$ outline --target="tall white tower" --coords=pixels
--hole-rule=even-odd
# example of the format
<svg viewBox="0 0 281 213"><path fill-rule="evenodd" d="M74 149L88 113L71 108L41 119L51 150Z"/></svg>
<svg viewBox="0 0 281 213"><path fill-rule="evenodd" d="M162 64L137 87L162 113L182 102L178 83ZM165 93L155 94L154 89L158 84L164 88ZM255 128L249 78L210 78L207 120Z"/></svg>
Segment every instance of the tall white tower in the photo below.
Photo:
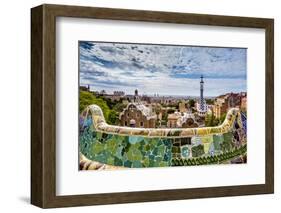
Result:
<svg viewBox="0 0 281 213"><path fill-rule="evenodd" d="M207 107L206 102L203 95L204 90L204 86L203 75L201 75L200 88L200 97L199 104L197 106L198 115L202 117L205 117L207 111Z"/></svg>

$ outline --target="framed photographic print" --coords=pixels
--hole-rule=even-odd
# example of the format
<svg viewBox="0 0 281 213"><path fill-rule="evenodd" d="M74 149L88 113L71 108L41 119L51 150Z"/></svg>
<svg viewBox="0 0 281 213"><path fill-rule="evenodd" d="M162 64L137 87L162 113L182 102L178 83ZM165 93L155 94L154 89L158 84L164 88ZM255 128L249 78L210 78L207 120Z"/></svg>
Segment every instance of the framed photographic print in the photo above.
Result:
<svg viewBox="0 0 281 213"><path fill-rule="evenodd" d="M184 199L273 193L274 189L274 37L274 19L192 14L58 5L42 5L31 9L31 96L32 115L31 168L31 203L43 208Z"/></svg>

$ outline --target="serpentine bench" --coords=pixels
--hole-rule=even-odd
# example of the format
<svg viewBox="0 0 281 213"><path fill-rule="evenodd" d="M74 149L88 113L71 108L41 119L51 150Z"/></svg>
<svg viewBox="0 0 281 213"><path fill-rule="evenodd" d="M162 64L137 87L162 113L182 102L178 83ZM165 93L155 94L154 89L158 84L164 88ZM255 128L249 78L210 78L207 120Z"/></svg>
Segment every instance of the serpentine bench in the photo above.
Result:
<svg viewBox="0 0 281 213"><path fill-rule="evenodd" d="M97 164L120 168L127 167L131 168L156 167L195 165L236 162L244 162L246 159L240 156L245 156L247 150L246 147L247 140L246 133L246 116L237 109L233 108L229 110L224 121L221 125L213 127L183 128L143 128L125 127L110 125L106 123L103 113L100 107L96 105L90 105L81 113L79 126L80 130L79 139L80 157L80 169L86 169L97 168L93 166L88 162L95 162ZM84 167L86 161L88 166Z"/></svg>

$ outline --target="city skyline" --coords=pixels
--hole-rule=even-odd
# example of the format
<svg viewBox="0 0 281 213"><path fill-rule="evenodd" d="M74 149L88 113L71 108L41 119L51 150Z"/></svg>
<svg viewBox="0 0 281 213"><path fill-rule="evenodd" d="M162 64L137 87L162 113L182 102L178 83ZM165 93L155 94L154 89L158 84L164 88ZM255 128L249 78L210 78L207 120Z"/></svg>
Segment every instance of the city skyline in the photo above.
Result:
<svg viewBox="0 0 281 213"><path fill-rule="evenodd" d="M90 89L96 91L105 90L109 93L113 93L113 91L123 91L127 94L133 94L136 88L143 94L152 96L157 93L160 96L199 96L200 80L200 76L203 75L205 83L204 87L204 96L212 97L231 92L246 92L246 70L247 64L246 59L247 49L243 48L230 48L183 46L140 44L110 43L79 41L79 53L80 85L90 85Z"/></svg>
<svg viewBox="0 0 281 213"><path fill-rule="evenodd" d="M143 96L154 98L153 97L161 98L165 97L163 98L200 98L200 96L199 91L197 95L177 95L161 94L161 95L157 93L151 94L143 93L136 88L138 91L138 95L142 97ZM125 92L120 90L120 91L115 90L113 91L99 90L95 90L90 88L89 91L92 92L100 93L104 92L105 95L116 95L113 93L118 92L124 92L124 96L134 96L134 91L131 93L125 93ZM230 94L228 93L224 93L219 95L214 96L210 96L204 95L204 98L216 98L223 95ZM243 91L239 92L229 92L234 94L243 93L247 93L246 91ZM79 85L82 87L86 88L90 85ZM123 95L115 94L118 96L122 96Z"/></svg>

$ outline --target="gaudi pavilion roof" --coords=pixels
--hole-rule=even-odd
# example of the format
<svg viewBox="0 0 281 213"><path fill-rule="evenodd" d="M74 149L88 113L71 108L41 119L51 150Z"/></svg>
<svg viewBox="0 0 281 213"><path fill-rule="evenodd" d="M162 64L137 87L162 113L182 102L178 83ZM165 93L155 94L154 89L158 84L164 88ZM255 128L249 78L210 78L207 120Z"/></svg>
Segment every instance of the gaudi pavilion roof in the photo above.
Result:
<svg viewBox="0 0 281 213"><path fill-rule="evenodd" d="M155 113L152 112L151 108L150 108L139 102L134 102L136 103L129 103L125 109L124 109L122 113L120 113L120 116L122 116L125 112L126 111L132 106L133 106L140 111L141 111L141 113L145 116L146 116L147 119L156 119L156 117Z"/></svg>

